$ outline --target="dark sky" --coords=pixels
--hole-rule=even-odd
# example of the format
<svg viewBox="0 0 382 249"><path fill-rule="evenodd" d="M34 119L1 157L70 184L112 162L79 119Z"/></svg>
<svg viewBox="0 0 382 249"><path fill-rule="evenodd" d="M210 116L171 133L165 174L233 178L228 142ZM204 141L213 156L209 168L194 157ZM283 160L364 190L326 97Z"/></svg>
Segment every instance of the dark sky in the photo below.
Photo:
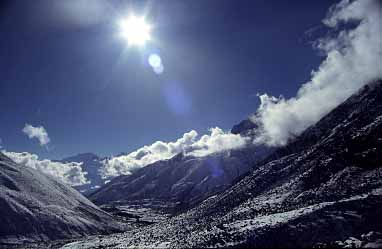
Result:
<svg viewBox="0 0 382 249"><path fill-rule="evenodd" d="M57 1L15 1L2 1L0 15L0 137L4 148L9 151L27 151L49 158L59 158L83 152L93 152L102 155L109 155L132 151L157 140L168 141L174 140L193 129L202 134L207 133L207 128L217 126L227 130L257 109L259 102L256 93L267 93L273 95L294 96L300 85L309 80L311 71L317 68L323 58L319 56L310 43L322 35L321 21L325 16L328 9L335 1L319 0L304 1L234 0L166 0L146 2L110 1L90 1L82 5L70 0L64 6ZM152 41L140 48L128 47L125 41L118 37L118 20L130 11L146 14L148 20L153 27ZM26 123L36 126L45 126L51 140L50 149L38 146L38 141L29 139L21 131ZM165 72L157 76L147 64L147 56L153 52L162 56Z"/></svg>

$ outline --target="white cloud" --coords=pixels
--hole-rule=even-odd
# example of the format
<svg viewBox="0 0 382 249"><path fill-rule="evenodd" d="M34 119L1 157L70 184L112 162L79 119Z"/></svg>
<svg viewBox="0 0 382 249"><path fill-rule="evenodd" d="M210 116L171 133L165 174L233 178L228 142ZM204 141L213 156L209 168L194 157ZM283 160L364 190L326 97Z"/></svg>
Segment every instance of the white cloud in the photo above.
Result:
<svg viewBox="0 0 382 249"><path fill-rule="evenodd" d="M88 183L85 175L86 173L82 171L81 164L83 163L78 163L74 162L66 163L55 162L46 159L40 160L37 155L26 152L19 153L17 152L8 152L3 150L2 153L10 158L17 163L29 167L33 168L43 173L51 175L72 186L76 186L81 185Z"/></svg>
<svg viewBox="0 0 382 249"><path fill-rule="evenodd" d="M327 16L323 21L326 26L336 31L342 27L354 25L352 30L342 30L334 37L327 37L316 42L317 48L326 53L326 58L319 67L317 71L313 71L311 80L303 85L299 90L296 97L289 99L281 97L277 98L266 94L260 96L261 104L256 114L252 117L253 121L259 123L262 129L256 142L264 142L270 145L283 145L292 137L298 135L308 127L313 124L365 84L382 77L382 17L378 0L365 0L351 1L345 0L331 8Z"/></svg>
<svg viewBox="0 0 382 249"><path fill-rule="evenodd" d="M50 141L50 139L47 132L43 126L37 127L35 127L29 124L25 124L24 128L22 130L30 139L35 138L37 138L38 139L41 146L47 145Z"/></svg>
<svg viewBox="0 0 382 249"><path fill-rule="evenodd" d="M194 156L199 157L205 156L210 154L242 147L249 141L249 138L243 137L238 134L225 133L222 129L216 127L210 129L211 135L203 135L200 139L196 141L188 148L188 153L186 150L186 154Z"/></svg>
<svg viewBox="0 0 382 249"><path fill-rule="evenodd" d="M194 130L184 134L183 136L174 142L165 143L167 142L158 141L148 146L145 146L127 155L118 156L104 161L104 167L102 170L103 177L109 177L113 176L130 174L132 170L143 167L156 161L168 159L180 153L184 153L186 155L190 155L198 157L205 156L209 154L242 147L249 141L249 138L242 137L238 135L226 133L218 127L210 129L210 135L204 135L198 138L198 133Z"/></svg>

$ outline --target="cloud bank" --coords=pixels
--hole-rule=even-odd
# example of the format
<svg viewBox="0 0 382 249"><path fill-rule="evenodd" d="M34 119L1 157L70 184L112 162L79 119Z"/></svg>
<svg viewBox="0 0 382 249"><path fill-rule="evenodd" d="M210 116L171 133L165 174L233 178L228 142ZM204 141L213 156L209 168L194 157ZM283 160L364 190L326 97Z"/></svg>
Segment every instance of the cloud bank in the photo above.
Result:
<svg viewBox="0 0 382 249"><path fill-rule="evenodd" d="M15 152L8 152L3 150L2 153L10 158L17 163L30 167L39 171L57 178L66 183L72 186L76 186L81 185L88 183L85 175L86 173L82 171L81 164L83 163L78 163L74 162L66 163L55 162L46 159L40 160L37 155L26 152L19 153Z"/></svg>
<svg viewBox="0 0 382 249"><path fill-rule="evenodd" d="M221 128L216 127L210 129L210 134L199 137L198 133L194 130L184 134L183 136L174 142L167 142L158 141L148 146L145 146L129 154L115 157L103 161L104 166L102 172L103 177L112 177L120 175L126 175L130 174L132 170L143 167L156 161L168 159L180 153L193 156L200 157L219 152L239 148L249 142L249 138L242 137L234 134L224 132Z"/></svg>
<svg viewBox="0 0 382 249"><path fill-rule="evenodd" d="M24 128L22 129L23 133L24 133L31 139L35 138L38 139L41 146L47 145L50 141L50 139L47 132L43 126L37 127L35 127L29 124L25 124Z"/></svg>
<svg viewBox="0 0 382 249"><path fill-rule="evenodd" d="M381 2L377 0L365 0L351 1L345 0L330 8L327 16L323 21L324 25L336 32L336 36L326 37L317 41L316 47L325 54L326 58L319 67L317 71L313 71L311 80L303 85L299 90L296 97L289 99L271 96L264 94L260 96L261 104L256 114L250 119L254 122L260 124L261 130L256 142L272 145L284 145L291 138L298 135L325 115L364 85L382 76L382 25ZM343 28L351 25L356 26L351 30Z"/></svg>

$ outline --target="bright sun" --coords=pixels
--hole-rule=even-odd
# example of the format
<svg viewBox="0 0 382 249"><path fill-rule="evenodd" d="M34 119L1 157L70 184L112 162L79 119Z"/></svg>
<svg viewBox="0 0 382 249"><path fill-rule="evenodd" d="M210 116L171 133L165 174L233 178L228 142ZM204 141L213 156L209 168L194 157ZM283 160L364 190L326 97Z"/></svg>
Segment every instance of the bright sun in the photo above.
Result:
<svg viewBox="0 0 382 249"><path fill-rule="evenodd" d="M126 39L127 39L129 45L143 45L148 41L150 40L150 33L151 27L145 22L144 17L137 17L133 15L123 20L120 23L120 28L122 36Z"/></svg>

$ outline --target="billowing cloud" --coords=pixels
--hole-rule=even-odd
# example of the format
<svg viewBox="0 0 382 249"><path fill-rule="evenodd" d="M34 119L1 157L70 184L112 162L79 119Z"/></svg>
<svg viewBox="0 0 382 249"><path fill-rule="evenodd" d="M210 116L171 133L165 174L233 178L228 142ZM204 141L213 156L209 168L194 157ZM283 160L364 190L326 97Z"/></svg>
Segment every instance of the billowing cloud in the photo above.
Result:
<svg viewBox="0 0 382 249"><path fill-rule="evenodd" d="M24 128L22 130L30 139L35 138L37 138L38 139L41 146L47 145L50 141L50 139L47 132L43 126L37 127L35 127L29 124L25 124Z"/></svg>
<svg viewBox="0 0 382 249"><path fill-rule="evenodd" d="M143 167L156 161L168 159L180 153L184 153L186 155L190 155L198 157L205 156L210 154L242 147L249 141L249 138L242 137L242 136L224 132L221 128L210 128L210 134L199 137L198 133L194 130L184 134L183 136L174 142L165 143L167 142L158 141L148 146L145 146L129 154L110 158L104 161L104 167L102 171L104 177L110 177L120 175L125 175L130 174L132 170Z"/></svg>
<svg viewBox="0 0 382 249"><path fill-rule="evenodd" d="M262 129L256 142L264 142L270 145L283 145L292 137L298 135L308 127L313 124L365 84L382 77L382 26L381 3L377 0L365 0L351 1L345 0L332 7L323 22L327 27L335 31L336 35L318 40L316 44L317 48L325 54L326 58L319 67L317 71L313 71L311 80L303 85L299 90L296 97L289 99L281 97L275 97L264 94L260 96L261 104L256 114L252 117L253 121L259 123ZM345 27L349 29L339 30Z"/></svg>
<svg viewBox="0 0 382 249"><path fill-rule="evenodd" d="M222 129L216 127L210 129L210 135L204 135L199 138L201 139L196 140L188 149L187 147L186 155L189 155L199 157L205 156L211 154L220 152L239 148L244 146L249 140L249 138L243 137L238 134L225 133Z"/></svg>
<svg viewBox="0 0 382 249"><path fill-rule="evenodd" d="M47 159L40 160L37 155L26 152L20 152L22 153L14 152L8 152L4 150L1 152L10 158L17 163L33 168L41 172L51 175L72 186L76 186L81 185L88 183L84 173L80 165L83 163L78 163L74 162L66 163L55 162Z"/></svg>

